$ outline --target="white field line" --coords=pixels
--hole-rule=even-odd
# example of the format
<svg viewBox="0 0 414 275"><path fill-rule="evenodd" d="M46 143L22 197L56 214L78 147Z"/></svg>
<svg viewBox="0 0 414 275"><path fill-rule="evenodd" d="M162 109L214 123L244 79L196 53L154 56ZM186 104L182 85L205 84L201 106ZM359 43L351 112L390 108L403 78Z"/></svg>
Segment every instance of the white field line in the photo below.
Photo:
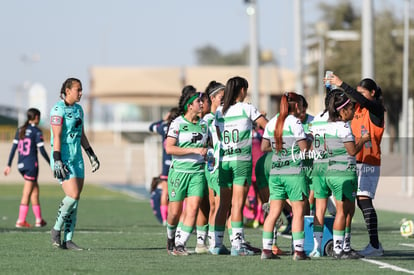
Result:
<svg viewBox="0 0 414 275"><path fill-rule="evenodd" d="M388 264L380 261L369 259L362 258L361 260L367 262L374 264L379 265L380 268L389 269L394 270L392 271L404 272L410 274L414 274L414 271L405 269L400 267Z"/></svg>
<svg viewBox="0 0 414 275"><path fill-rule="evenodd" d="M401 243L398 245L410 247L414 247L414 244L405 243Z"/></svg>

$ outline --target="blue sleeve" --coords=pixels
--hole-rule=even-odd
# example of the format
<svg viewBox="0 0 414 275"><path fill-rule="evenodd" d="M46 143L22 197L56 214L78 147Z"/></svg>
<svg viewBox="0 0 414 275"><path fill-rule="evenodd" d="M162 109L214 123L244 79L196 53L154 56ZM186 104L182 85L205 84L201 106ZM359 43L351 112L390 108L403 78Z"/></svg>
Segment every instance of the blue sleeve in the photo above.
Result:
<svg viewBox="0 0 414 275"><path fill-rule="evenodd" d="M18 145L18 143L19 137L18 139L19 133L19 129L17 129L14 140L13 139L13 144L10 152L7 165L10 167L11 167L14 156Z"/></svg>
<svg viewBox="0 0 414 275"><path fill-rule="evenodd" d="M39 128L38 131L36 135L36 143L41 154L47 162L48 163L50 163L50 160L49 156L46 151L44 147L44 141L42 132Z"/></svg>
<svg viewBox="0 0 414 275"><path fill-rule="evenodd" d="M153 133L157 132L157 129L159 125L164 121L162 120L158 120L160 121L157 121L153 123L149 126L149 131L151 132L155 132Z"/></svg>

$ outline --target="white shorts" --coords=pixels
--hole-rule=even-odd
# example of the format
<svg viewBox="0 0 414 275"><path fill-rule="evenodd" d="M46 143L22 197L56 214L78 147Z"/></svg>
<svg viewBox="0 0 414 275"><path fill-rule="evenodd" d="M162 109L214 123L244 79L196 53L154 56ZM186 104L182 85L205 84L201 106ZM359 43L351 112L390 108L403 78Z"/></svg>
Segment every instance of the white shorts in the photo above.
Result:
<svg viewBox="0 0 414 275"><path fill-rule="evenodd" d="M358 185L357 196L366 196L372 198L370 199L374 199L379 180L380 174L380 166L375 166L363 163L357 163Z"/></svg>

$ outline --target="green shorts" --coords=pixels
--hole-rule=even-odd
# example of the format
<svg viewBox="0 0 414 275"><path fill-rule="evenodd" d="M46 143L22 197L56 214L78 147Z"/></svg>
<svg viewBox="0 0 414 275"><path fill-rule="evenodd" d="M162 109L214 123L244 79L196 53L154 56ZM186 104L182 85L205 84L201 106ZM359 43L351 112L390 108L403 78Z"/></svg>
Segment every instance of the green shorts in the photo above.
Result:
<svg viewBox="0 0 414 275"><path fill-rule="evenodd" d="M358 185L357 176L355 172L339 171L331 171L333 170L327 172L326 178L327 184L336 200L343 201L345 197L352 202L356 201L355 200Z"/></svg>
<svg viewBox="0 0 414 275"><path fill-rule="evenodd" d="M252 175L252 161L226 161L224 162L220 162L219 167L219 183L220 187L227 187L229 188L233 186L233 184L243 186L247 183L248 187L251 185Z"/></svg>
<svg viewBox="0 0 414 275"><path fill-rule="evenodd" d="M219 169L215 169L213 173L207 170L207 165L205 171L205 172L207 183L208 183L208 187L214 191L216 195L220 196L219 178Z"/></svg>
<svg viewBox="0 0 414 275"><path fill-rule="evenodd" d="M313 159L306 159L302 161L302 168L304 171L304 172L306 179L307 184L311 186L312 182L311 175L312 175L313 167ZM312 190L312 187L311 188Z"/></svg>
<svg viewBox="0 0 414 275"><path fill-rule="evenodd" d="M305 176L303 171L298 175L285 175L281 174L275 175L270 175L269 180L269 191L270 195L269 200L284 200L288 199L291 201L300 201L309 196L309 186L307 185Z"/></svg>
<svg viewBox="0 0 414 275"><path fill-rule="evenodd" d="M259 190L269 186L269 173L271 169L272 163L272 156L273 152L268 152L263 155L257 160L255 168L256 179L256 183Z"/></svg>
<svg viewBox="0 0 414 275"><path fill-rule="evenodd" d="M175 172L173 168L170 168L168 176L168 189L169 201L183 201L187 197L195 196L202 197L206 194L207 184L205 175L204 170L196 173Z"/></svg>
<svg viewBox="0 0 414 275"><path fill-rule="evenodd" d="M332 192L331 191L327 184L326 179L326 175L328 166L328 162L319 163L319 162L313 164L313 170L311 176L312 181L311 188L314 192L314 197L317 199L325 199L329 198Z"/></svg>

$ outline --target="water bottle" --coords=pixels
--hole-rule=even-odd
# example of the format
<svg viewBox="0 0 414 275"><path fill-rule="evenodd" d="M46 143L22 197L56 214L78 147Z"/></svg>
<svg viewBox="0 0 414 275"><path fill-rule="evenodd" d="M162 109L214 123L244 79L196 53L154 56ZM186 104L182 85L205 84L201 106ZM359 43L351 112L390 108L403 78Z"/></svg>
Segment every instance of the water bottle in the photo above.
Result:
<svg viewBox="0 0 414 275"><path fill-rule="evenodd" d="M207 158L206 156L207 162L207 170L210 172L214 170L215 163L214 150L210 148L209 150L208 148L207 154Z"/></svg>
<svg viewBox="0 0 414 275"><path fill-rule="evenodd" d="M326 70L325 77L325 86L327 89L332 90L336 88L336 85L333 85L329 82L331 81L327 79L330 78L331 78L333 73L333 72L328 70L327 72Z"/></svg>
<svg viewBox="0 0 414 275"><path fill-rule="evenodd" d="M368 133L368 131L363 124L361 127L361 138L364 134ZM368 141L364 144L365 148L371 148L372 146L372 145L371 141Z"/></svg>

